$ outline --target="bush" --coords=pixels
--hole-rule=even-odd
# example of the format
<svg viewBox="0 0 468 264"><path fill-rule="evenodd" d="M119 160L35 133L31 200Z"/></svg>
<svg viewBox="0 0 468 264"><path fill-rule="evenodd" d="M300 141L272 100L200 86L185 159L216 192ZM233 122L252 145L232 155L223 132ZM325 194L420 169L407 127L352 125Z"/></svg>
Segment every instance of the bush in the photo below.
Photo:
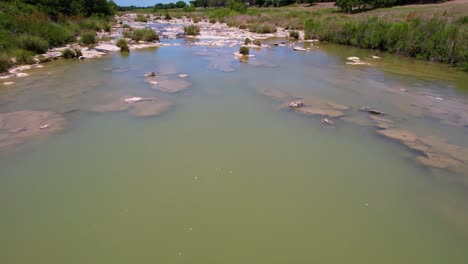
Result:
<svg viewBox="0 0 468 264"><path fill-rule="evenodd" d="M212 24L216 23L216 19L212 18L208 21Z"/></svg>
<svg viewBox="0 0 468 264"><path fill-rule="evenodd" d="M167 20L171 20L172 18L172 16L166 11L164 19Z"/></svg>
<svg viewBox="0 0 468 264"><path fill-rule="evenodd" d="M193 23L199 23L200 22L200 18L196 17L195 17L193 18L192 19Z"/></svg>
<svg viewBox="0 0 468 264"><path fill-rule="evenodd" d="M229 0L226 4L226 5L230 10L235 11L241 13L246 13L247 9L247 7L245 3L236 1L234 0Z"/></svg>
<svg viewBox="0 0 468 264"><path fill-rule="evenodd" d="M239 29L247 29L248 27L249 26L245 24L241 24L239 27Z"/></svg>
<svg viewBox="0 0 468 264"><path fill-rule="evenodd" d="M16 62L16 64L33 64L34 62L34 58L33 60L34 53L30 51L21 49L16 49L18 50L13 51L13 57L15 58Z"/></svg>
<svg viewBox="0 0 468 264"><path fill-rule="evenodd" d="M261 47L259 46L263 46L262 45L261 41L257 39L258 40L254 40L253 43L255 45Z"/></svg>
<svg viewBox="0 0 468 264"><path fill-rule="evenodd" d="M192 4L184 6L184 11L187 12L191 12L195 11L195 6Z"/></svg>
<svg viewBox="0 0 468 264"><path fill-rule="evenodd" d="M65 59L79 58L82 54L81 50L77 49L71 49L67 48L62 51L62 54Z"/></svg>
<svg viewBox="0 0 468 264"><path fill-rule="evenodd" d="M48 23L41 22L33 23L28 21L29 25L25 25L24 33L38 36L47 41L50 46L55 47L67 43L74 41L74 32L72 26L63 25L55 23L47 22Z"/></svg>
<svg viewBox="0 0 468 264"><path fill-rule="evenodd" d="M289 31L289 36L294 39L299 39L299 32L295 31L291 31L290 33Z"/></svg>
<svg viewBox="0 0 468 264"><path fill-rule="evenodd" d="M158 41L159 39L159 37L154 30L150 29L137 29L130 33L130 38L136 41L144 41L149 42ZM128 36L128 34L124 34L124 36Z"/></svg>
<svg viewBox="0 0 468 264"><path fill-rule="evenodd" d="M46 52L48 48L49 45L47 41L41 38L36 36L26 35L20 35L18 38L18 46L23 49L35 52L41 54Z"/></svg>
<svg viewBox="0 0 468 264"><path fill-rule="evenodd" d="M11 60L10 62L10 57L5 53L1 53L0 56L0 73L3 72L7 71L12 65Z"/></svg>
<svg viewBox="0 0 468 264"><path fill-rule="evenodd" d="M79 27L82 29L88 30L91 31L98 31L103 30L108 31L110 30L110 26L109 22L105 19L95 16L93 16L83 20L79 23Z"/></svg>
<svg viewBox="0 0 468 264"><path fill-rule="evenodd" d="M81 35L80 42L86 45L88 45L96 43L96 34L97 33L88 31L89 32L86 32Z"/></svg>
<svg viewBox="0 0 468 264"><path fill-rule="evenodd" d="M117 41L116 46L120 48L121 50L121 52L128 52L130 51L126 40L122 38Z"/></svg>
<svg viewBox="0 0 468 264"><path fill-rule="evenodd" d="M148 22L147 18L143 15L142 14L138 14L136 20L140 22L146 22L144 23Z"/></svg>
<svg viewBox="0 0 468 264"><path fill-rule="evenodd" d="M194 25L191 25L184 27L184 31L186 35L188 35L195 36L200 34L200 28L198 26Z"/></svg>
<svg viewBox="0 0 468 264"><path fill-rule="evenodd" d="M122 28L126 28L130 29L131 28L130 25L126 24L124 24L123 23Z"/></svg>
<svg viewBox="0 0 468 264"><path fill-rule="evenodd" d="M246 38L244 42L245 45L249 45L251 42L252 41L248 38Z"/></svg>
<svg viewBox="0 0 468 264"><path fill-rule="evenodd" d="M277 30L276 26L272 24L252 24L249 29L252 33L253 32L261 34L271 33L275 33Z"/></svg>
<svg viewBox="0 0 468 264"><path fill-rule="evenodd" d="M240 54L246 56L244 55L249 55L249 48L245 46L241 46L239 50L239 52Z"/></svg>

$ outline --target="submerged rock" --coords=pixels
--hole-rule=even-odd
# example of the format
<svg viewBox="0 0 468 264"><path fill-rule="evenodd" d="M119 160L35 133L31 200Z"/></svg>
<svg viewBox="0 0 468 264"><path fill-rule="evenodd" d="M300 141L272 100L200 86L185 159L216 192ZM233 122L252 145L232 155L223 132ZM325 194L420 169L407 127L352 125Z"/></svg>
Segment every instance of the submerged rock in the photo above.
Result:
<svg viewBox="0 0 468 264"><path fill-rule="evenodd" d="M305 105L303 103L302 101L294 101L290 103L289 102L289 107L294 108L300 108Z"/></svg>
<svg viewBox="0 0 468 264"><path fill-rule="evenodd" d="M58 114L51 112L41 111L23 110L23 111L0 113L0 133L1 137L0 142L0 152L14 148L19 145L39 139L49 134L56 133L62 131L65 127L66 122L64 118Z"/></svg>
<svg viewBox="0 0 468 264"><path fill-rule="evenodd" d="M171 93L175 93L183 91L187 89L190 85L190 83L184 80L173 80L167 79L169 80L161 80L159 81L154 85L152 87L163 92Z"/></svg>
<svg viewBox="0 0 468 264"><path fill-rule="evenodd" d="M138 117L145 117L156 116L170 109L173 105L173 103L168 101L162 100L158 99L160 100L148 101L141 101L135 104L133 108L130 109L130 113L135 116Z"/></svg>
<svg viewBox="0 0 468 264"><path fill-rule="evenodd" d="M119 100L106 104L96 106L92 108L93 111L98 112L120 112L127 111L131 114L138 117L142 117L155 116L167 111L174 103L158 98L151 98L131 97L123 98Z"/></svg>
<svg viewBox="0 0 468 264"><path fill-rule="evenodd" d="M400 129L391 128L376 131L380 134L388 138L399 141L410 149L414 150L418 153L416 159L418 161L424 165L435 168L446 169L456 172L461 172L466 171L468 164L468 149L447 143L444 139L433 136L423 137L419 137L412 132Z"/></svg>
<svg viewBox="0 0 468 264"><path fill-rule="evenodd" d="M307 115L317 115L329 117L334 117L336 118L344 116L344 111L349 109L349 107L330 101L325 100L315 97L310 96L302 98L303 106L296 110Z"/></svg>
<svg viewBox="0 0 468 264"><path fill-rule="evenodd" d="M379 116L373 115L369 115L370 119L373 120L376 126L377 127L381 129L388 129L392 127L393 125L393 121L389 119Z"/></svg>
<svg viewBox="0 0 468 264"><path fill-rule="evenodd" d="M327 118L323 118L322 117L321 122L328 125L334 125L334 122L331 120Z"/></svg>

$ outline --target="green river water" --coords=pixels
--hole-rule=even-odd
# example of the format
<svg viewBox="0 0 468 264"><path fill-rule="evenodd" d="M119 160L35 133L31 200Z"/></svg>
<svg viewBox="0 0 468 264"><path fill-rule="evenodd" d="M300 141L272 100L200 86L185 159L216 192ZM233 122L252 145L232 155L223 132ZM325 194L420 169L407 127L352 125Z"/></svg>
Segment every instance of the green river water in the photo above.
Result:
<svg viewBox="0 0 468 264"><path fill-rule="evenodd" d="M324 45L309 52L295 52L287 47L264 48L246 63L241 63L231 55L237 48L218 48L198 47L179 40L182 45L135 51L128 56L112 53L102 58L78 62L62 60L45 64L44 68L29 71L29 77L15 79L13 85L0 87L0 113L28 109L62 113L68 124L63 131L36 142L23 144L14 150L0 154L0 263L10 264L93 263L257 263L352 263L367 264L422 263L468 264L468 173L431 169L415 161L413 152L398 142L379 136L374 127L336 120L334 127L322 124L319 117L312 117L279 108L279 103L261 92L267 88L295 94L315 96L350 106L355 109L367 104L389 114L403 127L421 135L436 135L462 147L468 147L468 128L448 124L437 118L421 115L414 102L428 94L456 101L458 106L450 111L466 111L468 102L468 75L443 66L381 54L382 60L372 61L372 66L345 65L347 56L369 57L373 52L340 46ZM137 118L126 112L98 113L89 110L95 106L124 96L162 97L175 103L170 110L155 117ZM188 90L175 94L167 94L151 89L142 74L150 71L171 76L186 73L191 84ZM395 92L405 88L411 96Z"/></svg>

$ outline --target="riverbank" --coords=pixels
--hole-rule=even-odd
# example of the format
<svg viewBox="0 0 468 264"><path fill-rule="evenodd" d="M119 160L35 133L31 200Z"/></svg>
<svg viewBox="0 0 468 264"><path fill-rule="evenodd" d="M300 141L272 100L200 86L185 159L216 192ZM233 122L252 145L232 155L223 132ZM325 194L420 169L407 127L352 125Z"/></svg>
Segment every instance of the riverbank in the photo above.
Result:
<svg viewBox="0 0 468 264"><path fill-rule="evenodd" d="M468 72L468 20L466 14L468 10L468 0L457 0L437 4L401 6L390 8L382 8L354 14L343 14L331 3L321 3L311 6L300 5L277 8L249 8L243 13L225 8L197 9L192 12L186 12L182 9L155 12L159 16L164 16L168 18L175 18L190 17L196 22L202 20L208 20L212 23L218 22L259 33L273 33L278 26L287 30L304 30L306 34L301 38L310 39L317 39L328 42L384 51L418 59L445 63L457 66L463 70Z"/></svg>
<svg viewBox="0 0 468 264"><path fill-rule="evenodd" d="M78 1L63 1L59 3L39 2L34 5L28 1L20 0L15 1L2 1L0 4L0 73L6 71L12 67L20 65L34 64L47 59L39 56L38 55L47 53L55 48L74 43L79 43L86 46L94 44L99 38L111 30L113 10L108 2L104 0L98 0L94 6L88 6Z"/></svg>

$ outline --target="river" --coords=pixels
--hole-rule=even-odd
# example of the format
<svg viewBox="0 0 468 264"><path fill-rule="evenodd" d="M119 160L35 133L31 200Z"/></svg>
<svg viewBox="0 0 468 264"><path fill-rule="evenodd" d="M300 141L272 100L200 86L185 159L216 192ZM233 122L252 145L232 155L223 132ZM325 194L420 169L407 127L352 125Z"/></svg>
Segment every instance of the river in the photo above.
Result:
<svg viewBox="0 0 468 264"><path fill-rule="evenodd" d="M418 161L418 147L410 148L400 140L383 136L367 112L359 109L364 106L377 109L399 129L410 131L419 137L436 137L464 152L468 146L468 84L468 75L446 66L381 54L379 59L371 59L375 52L322 43L306 52L293 51L289 46L252 49L248 62L243 62L231 55L239 48L195 46L191 40L164 40L181 45L134 51L127 55L111 53L102 58L87 61L59 60L28 72L31 76L14 79L14 84L0 87L0 113L25 110L52 111L67 120L62 130L37 140L29 140L0 153L0 262L12 264L85 263L367 263L466 263L468 259L468 172L464 163L443 170ZM134 96L157 98L173 103L171 107L153 116L142 117L127 109L113 112L95 111L96 107ZM324 105L338 104L346 106L343 116L310 115L287 107L289 98ZM156 72L155 80L182 80L189 84L183 92L171 93L153 89L144 76L148 72ZM362 66L346 64L348 56L357 56L371 64ZM333 125L323 124L323 117L333 121Z"/></svg>

